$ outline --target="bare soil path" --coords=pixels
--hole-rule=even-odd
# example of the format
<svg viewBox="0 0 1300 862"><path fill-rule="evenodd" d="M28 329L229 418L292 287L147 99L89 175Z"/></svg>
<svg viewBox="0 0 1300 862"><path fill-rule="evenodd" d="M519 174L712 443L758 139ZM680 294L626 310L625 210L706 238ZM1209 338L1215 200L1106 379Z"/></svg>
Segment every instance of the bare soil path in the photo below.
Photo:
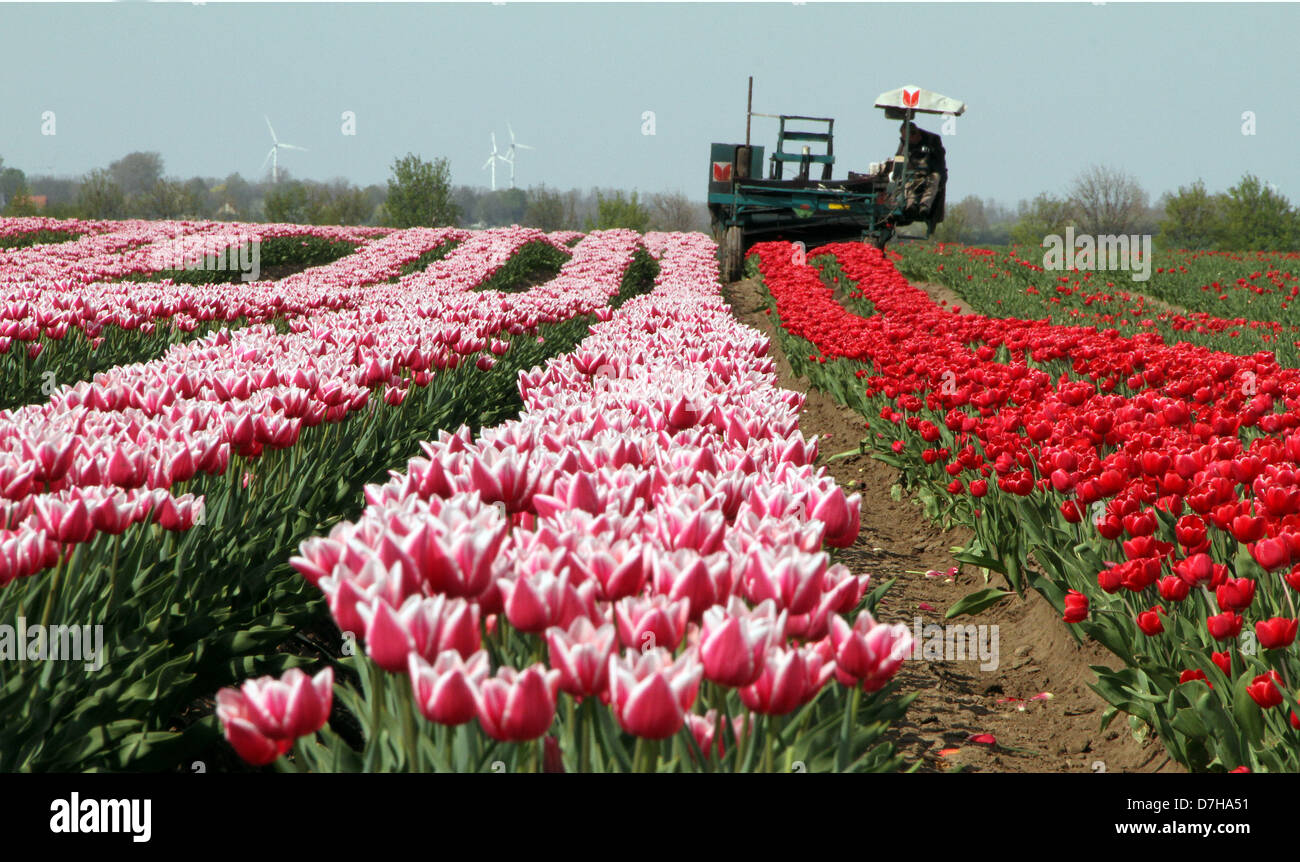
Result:
<svg viewBox="0 0 1300 862"><path fill-rule="evenodd" d="M899 675L907 691L921 691L905 720L894 729L895 741L910 760L920 760L922 771L966 770L993 772L1181 772L1157 739L1136 740L1122 714L1104 731L1098 729L1106 704L1087 686L1095 677L1088 665L1110 665L1117 660L1094 643L1079 646L1046 600L1031 592L1025 601L1011 599L976 616L949 621L997 627L997 667L981 670L981 661L908 661ZM898 471L866 454L828 460L834 454L855 448L865 433L863 418L795 376L774 338L772 352L781 386L807 394L800 424L804 434L821 436L819 460L844 488L862 493L862 531L856 543L838 558L857 574L870 574L875 583L898 577L877 613L881 621L944 625L943 612L958 599L986 586L979 570L961 571L954 582L924 576L927 570L945 571L954 564L949 550L970 540L966 530L945 531L927 518L917 502L905 497L895 502L890 490L898 481ZM723 293L739 320L773 338L773 319L764 313L769 298L759 282L747 280L724 286ZM932 296L968 311L955 296L940 286L916 284ZM970 736L993 734L996 745L970 742ZM1045 692L1051 699L1032 700Z"/></svg>

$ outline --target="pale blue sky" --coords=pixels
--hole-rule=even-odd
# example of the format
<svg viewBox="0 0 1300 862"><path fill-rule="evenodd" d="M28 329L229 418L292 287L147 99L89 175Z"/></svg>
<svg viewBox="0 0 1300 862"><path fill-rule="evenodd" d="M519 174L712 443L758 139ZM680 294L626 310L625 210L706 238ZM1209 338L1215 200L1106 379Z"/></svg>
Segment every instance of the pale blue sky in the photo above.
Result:
<svg viewBox="0 0 1300 862"><path fill-rule="evenodd" d="M505 142L507 120L535 150L518 156L518 184L677 190L703 198L710 141L743 141L746 75L755 75L755 110L835 116L839 176L893 152L898 128L870 106L878 93L909 83L965 100L969 109L948 141L951 200L975 193L1011 203L1044 190L1063 191L1075 173L1093 161L1122 167L1137 175L1153 196L1199 177L1221 190L1249 170L1274 183L1294 201L1300 198L1300 74L1296 72L1297 5L1123 4L998 5L772 4L154 5L0 5L0 157L30 173L77 175L136 149L159 150L170 175L259 176L270 141L261 115L268 114L281 138L312 151L282 153L282 163L297 177L382 182L395 155L448 156L456 183L487 185L488 132ZM771 121L755 120L755 143L772 144ZM341 112L357 114L356 136L341 135ZM41 114L55 111L57 135L41 136ZM1243 137L1241 114L1257 114L1257 135ZM655 111L656 135L642 135L642 112Z"/></svg>

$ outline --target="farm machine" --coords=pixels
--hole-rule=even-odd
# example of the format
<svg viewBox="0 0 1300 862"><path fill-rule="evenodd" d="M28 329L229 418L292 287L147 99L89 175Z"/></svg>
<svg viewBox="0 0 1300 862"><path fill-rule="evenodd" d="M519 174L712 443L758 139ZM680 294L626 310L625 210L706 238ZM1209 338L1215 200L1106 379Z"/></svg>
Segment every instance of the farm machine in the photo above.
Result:
<svg viewBox="0 0 1300 862"><path fill-rule="evenodd" d="M867 173L848 172L847 179L831 179L835 161L833 118L753 112L753 78L749 78L745 144L712 143L708 199L714 239L719 245L720 278L728 282L742 277L744 252L756 242L776 239L803 243L808 248L839 241L867 241L883 249L898 227L918 221L926 223L928 237L943 218L946 169L929 210L919 213L906 199L909 184L919 180L907 146L900 146L900 154L882 163L873 164ZM890 119L910 123L917 114L961 116L966 104L917 87L903 87L881 94L874 103ZM778 121L776 148L768 157L767 177L763 179L764 147L751 145L751 124L754 117Z"/></svg>

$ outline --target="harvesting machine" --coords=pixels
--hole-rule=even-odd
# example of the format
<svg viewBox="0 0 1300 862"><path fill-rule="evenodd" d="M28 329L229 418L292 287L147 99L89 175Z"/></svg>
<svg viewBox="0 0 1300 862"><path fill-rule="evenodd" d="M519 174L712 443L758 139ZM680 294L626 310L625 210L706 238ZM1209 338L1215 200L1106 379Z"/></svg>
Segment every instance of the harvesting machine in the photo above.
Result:
<svg viewBox="0 0 1300 862"><path fill-rule="evenodd" d="M753 81L750 77L745 144L712 143L708 201L714 238L718 242L721 279L733 282L742 276L744 252L756 242L778 239L804 243L806 249L836 241L867 241L883 249L898 227L916 220L925 222L928 237L943 219L944 195L942 184L928 213L906 213L905 191L917 173L910 163L908 149L864 173L848 172L847 179L832 179L834 156L833 118L757 113L752 110ZM918 114L960 116L965 110L965 103L916 87L903 87L881 94L874 103L891 120L911 121ZM776 148L768 157L767 178L763 178L764 147L751 145L751 121L756 117L778 121Z"/></svg>

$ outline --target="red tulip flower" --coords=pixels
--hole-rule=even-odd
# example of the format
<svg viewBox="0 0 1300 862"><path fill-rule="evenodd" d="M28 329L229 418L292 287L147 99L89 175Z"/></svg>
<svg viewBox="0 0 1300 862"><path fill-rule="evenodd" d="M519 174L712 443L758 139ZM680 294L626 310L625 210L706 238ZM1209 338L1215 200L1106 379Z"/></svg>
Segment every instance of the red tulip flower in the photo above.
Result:
<svg viewBox="0 0 1300 862"><path fill-rule="evenodd" d="M1207 618L1207 626L1210 634L1217 641L1231 640L1239 635L1244 619L1238 614L1229 611Z"/></svg>
<svg viewBox="0 0 1300 862"><path fill-rule="evenodd" d="M1089 600L1087 596L1071 588L1065 597L1063 620L1070 624L1081 622L1088 618L1089 612Z"/></svg>
<svg viewBox="0 0 1300 862"><path fill-rule="evenodd" d="M1300 620L1275 617L1265 621L1257 622L1255 626L1256 635L1261 646L1267 649L1278 649L1288 647L1295 641L1300 624Z"/></svg>
<svg viewBox="0 0 1300 862"><path fill-rule="evenodd" d="M1252 682L1246 687L1248 695L1263 709L1268 709L1280 705L1283 700L1281 692L1277 686L1282 680L1276 671L1271 670L1266 673L1255 677Z"/></svg>

